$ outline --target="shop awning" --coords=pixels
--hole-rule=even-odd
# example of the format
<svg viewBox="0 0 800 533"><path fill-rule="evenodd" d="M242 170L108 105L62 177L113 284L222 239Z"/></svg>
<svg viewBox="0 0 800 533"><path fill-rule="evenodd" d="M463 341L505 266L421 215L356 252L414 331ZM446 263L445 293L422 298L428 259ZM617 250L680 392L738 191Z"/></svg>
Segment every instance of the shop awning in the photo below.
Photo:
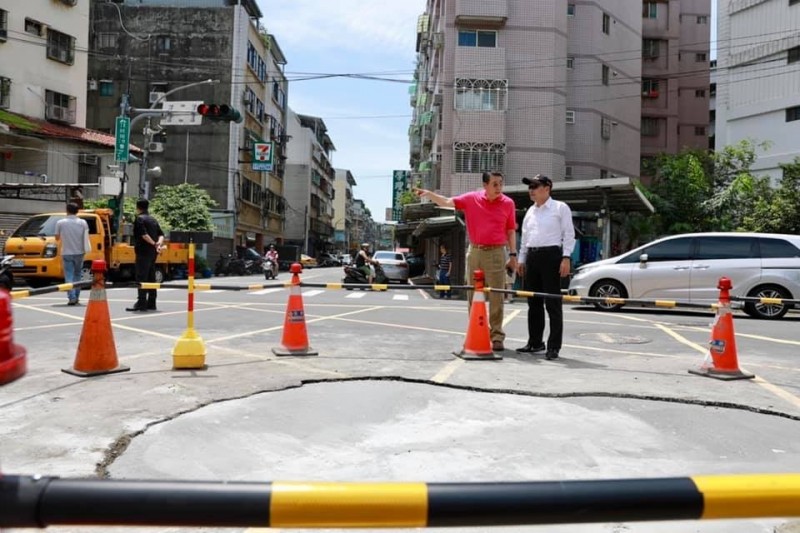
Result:
<svg viewBox="0 0 800 533"><path fill-rule="evenodd" d="M656 209L652 205L637 187L632 179L628 177L618 177L614 178L590 180L560 181L554 183L552 193L553 198L567 203L573 211L599 211L604 208L609 212L637 212L654 213ZM514 200L518 208L527 207L530 203L527 186L521 183L513 184L506 183L503 192Z"/></svg>
<svg viewBox="0 0 800 533"><path fill-rule="evenodd" d="M422 220L413 232L413 235L418 238L428 238L438 236L459 229L464 228L464 223L458 216L451 215L449 216L442 216L429 218Z"/></svg>

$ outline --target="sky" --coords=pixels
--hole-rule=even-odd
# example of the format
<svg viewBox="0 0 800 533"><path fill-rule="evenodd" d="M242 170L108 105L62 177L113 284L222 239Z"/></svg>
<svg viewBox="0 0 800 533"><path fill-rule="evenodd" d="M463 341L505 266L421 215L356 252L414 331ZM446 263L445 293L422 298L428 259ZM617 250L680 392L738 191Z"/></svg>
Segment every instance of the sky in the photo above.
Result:
<svg viewBox="0 0 800 533"><path fill-rule="evenodd" d="M285 71L289 80L288 103L295 112L321 117L337 150L331 154L334 168L350 169L357 183L353 195L363 200L375 221L385 221L385 209L392 206L392 171L409 169L408 129L411 118L408 90L416 64L416 25L418 16L425 11L426 0L379 1L368 0L257 0L263 14L262 23L276 38L287 59ZM301 80L306 73L323 74L362 74L387 78L391 81L378 81L341 77Z"/></svg>

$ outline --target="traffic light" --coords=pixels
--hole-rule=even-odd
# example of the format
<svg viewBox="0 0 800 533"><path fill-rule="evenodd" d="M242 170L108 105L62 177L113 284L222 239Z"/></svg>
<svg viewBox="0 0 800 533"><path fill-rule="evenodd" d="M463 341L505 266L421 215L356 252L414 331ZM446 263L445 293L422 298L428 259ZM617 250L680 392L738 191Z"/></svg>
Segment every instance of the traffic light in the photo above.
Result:
<svg viewBox="0 0 800 533"><path fill-rule="evenodd" d="M215 121L223 121L241 123L243 119L239 111L232 107L226 104L216 105L218 104L200 104L197 108L197 114Z"/></svg>

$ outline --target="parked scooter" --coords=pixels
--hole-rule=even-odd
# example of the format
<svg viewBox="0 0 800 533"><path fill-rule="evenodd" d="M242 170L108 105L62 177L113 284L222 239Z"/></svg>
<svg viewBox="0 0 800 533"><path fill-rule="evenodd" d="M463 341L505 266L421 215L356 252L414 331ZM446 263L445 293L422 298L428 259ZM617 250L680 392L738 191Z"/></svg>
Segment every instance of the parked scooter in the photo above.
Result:
<svg viewBox="0 0 800 533"><path fill-rule="evenodd" d="M4 255L0 261L0 288L9 291L13 290L14 283L13 276L11 269L11 265L14 255Z"/></svg>
<svg viewBox="0 0 800 533"><path fill-rule="evenodd" d="M354 266L345 266L344 269L345 276L341 282L345 285L345 289L350 290L346 285L349 284L368 284L370 283L366 275L358 268ZM389 281L384 272L380 264L376 263L372 265L375 272L373 283L378 284L388 284Z"/></svg>
<svg viewBox="0 0 800 533"><path fill-rule="evenodd" d="M278 267L277 262L273 261L272 259L266 258L262 264L263 271L266 279L277 279L278 273Z"/></svg>
<svg viewBox="0 0 800 533"><path fill-rule="evenodd" d="M246 274L246 268L245 261L235 257L231 254L220 254L220 257L215 265L214 272L215 276L242 276Z"/></svg>

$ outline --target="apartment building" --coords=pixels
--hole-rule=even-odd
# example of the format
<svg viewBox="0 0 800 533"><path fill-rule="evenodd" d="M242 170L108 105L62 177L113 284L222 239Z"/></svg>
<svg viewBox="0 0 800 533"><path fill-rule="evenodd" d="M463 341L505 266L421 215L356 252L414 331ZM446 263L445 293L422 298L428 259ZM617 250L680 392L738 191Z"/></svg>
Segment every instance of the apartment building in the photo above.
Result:
<svg viewBox="0 0 800 533"><path fill-rule="evenodd" d="M718 40L717 46L716 129L716 149L747 139L770 142L766 150L759 150L757 159L752 168L756 174L769 175L774 184L782 178L781 163L789 163L800 155L800 145L797 141L800 136L800 3L796 0L719 0L717 16Z"/></svg>
<svg viewBox="0 0 800 533"><path fill-rule="evenodd" d="M87 1L65 0L0 0L0 184L10 190L9 183L19 184L13 195L4 193L0 202L0 212L21 214L63 209L64 201L71 196L66 185L86 185L83 195L87 198L94 197L102 168L113 162L115 141L113 135L86 129L87 49L89 30L89 5ZM14 229L14 222L0 221L0 228L6 232ZM25 189L24 184L37 185Z"/></svg>
<svg viewBox="0 0 800 533"><path fill-rule="evenodd" d="M706 149L708 145L710 82L710 33L711 11L710 0L671 0L667 1L644 1L642 9L642 47L641 174L646 176L652 173L650 162L660 153L674 154L686 148Z"/></svg>
<svg viewBox="0 0 800 533"><path fill-rule="evenodd" d="M292 139L288 146L286 168L285 196L287 204L286 214L285 243L301 246L303 252L313 257L321 253L334 251L334 211L333 202L335 195L334 182L336 178L336 173L332 164L332 153L335 148L322 118L299 114L289 109L287 132Z"/></svg>
<svg viewBox="0 0 800 533"><path fill-rule="evenodd" d="M241 113L241 123L203 119L202 125L183 125L157 118L151 119L146 128L134 127L131 132L134 142L144 137L148 150L148 167L161 166L162 172L143 193L149 196L155 187L162 184L194 183L205 189L219 205L213 215L216 227L212 253L231 251L234 246L253 246L260 250L267 244L281 239L284 221L283 163L288 139L285 133L287 85L283 70L286 60L275 39L260 23L262 14L255 0L138 0L134 3L110 3L92 0L89 76L90 92L88 122L97 128L110 131L119 112L118 103L123 94L130 94L130 104L137 109L159 108L175 101L182 101L230 106ZM254 164L254 145L272 142L273 158L272 168Z"/></svg>
<svg viewBox="0 0 800 533"><path fill-rule="evenodd" d="M461 0L454 2L429 0L417 28L418 65L409 98L415 114L409 130L411 167L416 179L448 196L480 187L480 171L493 168L504 171L508 185L516 186L523 176L542 173L558 180L581 181L640 176L641 157L707 144L708 106L708 55L710 0L673 0L642 3L642 11L631 9L630 0L609 0L602 3L560 0Z"/></svg>
<svg viewBox="0 0 800 533"><path fill-rule="evenodd" d="M351 243L350 237L353 224L353 205L355 200L353 192L353 187L357 185L356 181L351 171L347 169L336 169L334 186L335 192L335 196L333 200L334 212L334 240L337 251L343 253L349 253L352 248L357 246L357 243Z"/></svg>
<svg viewBox="0 0 800 533"><path fill-rule="evenodd" d="M410 130L411 164L415 178L449 196L480 187L480 172L487 169L503 170L509 184L518 184L523 176L543 173L557 180L602 178L616 174L637 176L640 154L630 146L638 146L639 96L641 25L639 13L630 10L629 2L614 0L600 4L545 0L495 0L490 2L430 0L418 24L416 85L412 88L411 102L416 111Z"/></svg>

